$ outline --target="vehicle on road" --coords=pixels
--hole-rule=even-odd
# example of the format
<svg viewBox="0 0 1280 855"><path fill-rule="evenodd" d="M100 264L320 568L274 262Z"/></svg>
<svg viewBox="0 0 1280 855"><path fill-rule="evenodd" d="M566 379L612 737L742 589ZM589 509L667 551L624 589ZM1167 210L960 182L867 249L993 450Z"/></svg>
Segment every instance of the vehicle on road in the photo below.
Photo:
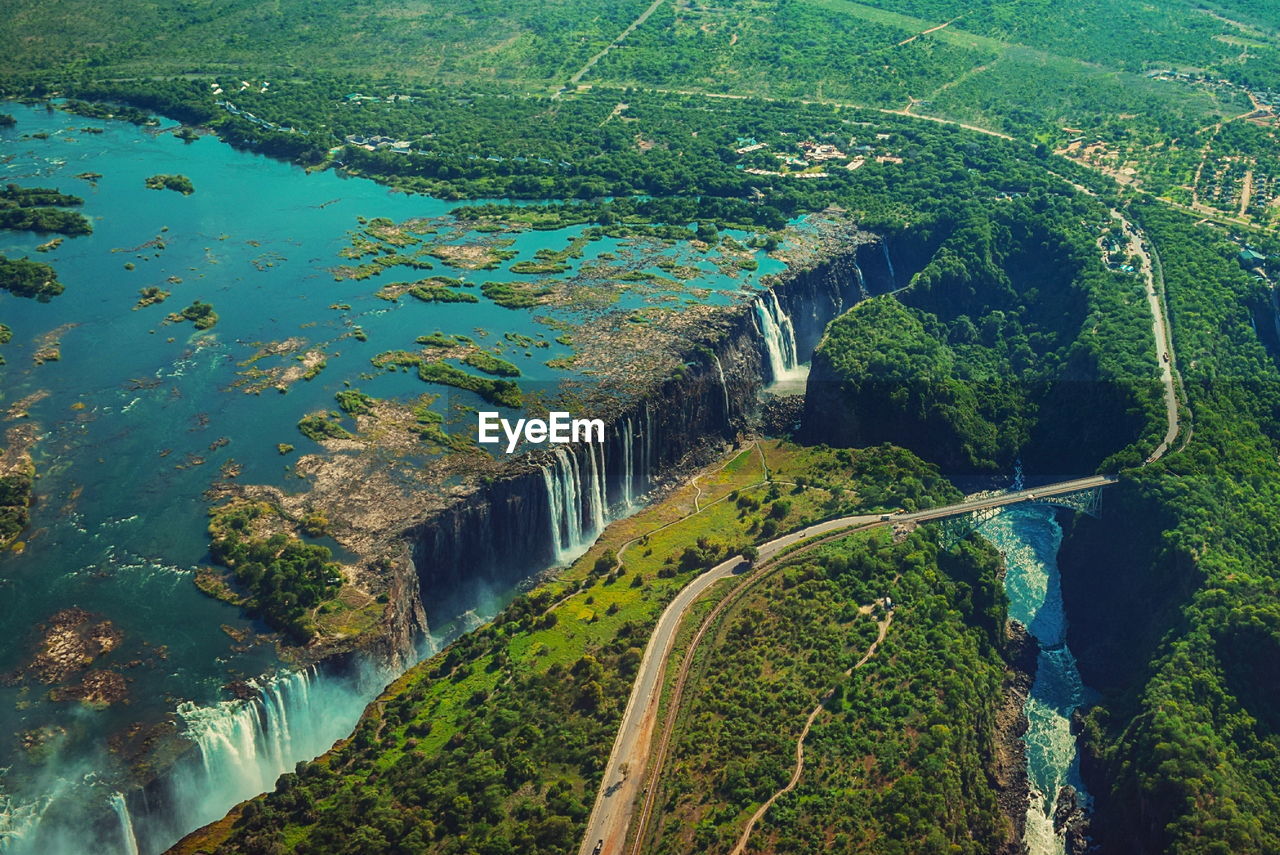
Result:
<svg viewBox="0 0 1280 855"><path fill-rule="evenodd" d="M892 514L888 513L884 513L879 516L880 521L886 521L891 520Z"/></svg>
<svg viewBox="0 0 1280 855"><path fill-rule="evenodd" d="M592 851L592 855L600 855L601 851L602 851L604 842L603 839L599 839L595 845Z"/></svg>

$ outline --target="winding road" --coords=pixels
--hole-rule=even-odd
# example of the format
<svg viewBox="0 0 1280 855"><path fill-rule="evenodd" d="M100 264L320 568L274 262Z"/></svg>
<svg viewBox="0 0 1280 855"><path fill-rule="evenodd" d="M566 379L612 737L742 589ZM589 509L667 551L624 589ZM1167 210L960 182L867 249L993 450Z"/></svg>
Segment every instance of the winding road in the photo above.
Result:
<svg viewBox="0 0 1280 855"><path fill-rule="evenodd" d="M649 640L589 818L579 855L623 855L638 802L644 796L632 855L640 850L657 791L652 782L642 789L650 759L654 761L654 778L660 770L674 722L674 713L669 713L665 730L655 746L653 738L667 668L682 621L697 598L718 583L750 569L748 585L777 568L779 561L856 532L897 524L915 525L973 512L1029 502L1117 483L1118 475L1095 475L1027 489L964 499L959 503L917 512L886 515L852 515L818 523L762 544L753 566L737 555L706 571L681 590L663 612ZM1181 430L1175 375L1175 361L1166 312L1155 279L1154 265L1141 231L1116 211L1111 212L1123 225L1131 253L1140 259L1164 396L1167 426L1165 436L1146 462L1157 461L1171 449ZM690 644L672 694L671 707L677 710L691 655L720 606L707 617ZM762 816L772 800L760 808L744 832L737 851L741 851L755 822ZM797 766L790 788L796 784L803 769L803 736L797 747ZM881 628L880 641L889 627L886 621Z"/></svg>
<svg viewBox="0 0 1280 855"><path fill-rule="evenodd" d="M1140 270L1144 283L1145 292L1152 316L1153 334L1162 384L1167 426L1165 436L1146 462L1152 463L1164 456L1172 446L1180 431L1178 402L1174 374L1172 341L1168 331L1167 317L1156 286L1153 262L1141 232L1117 211L1112 211L1112 215L1121 222L1128 240L1128 251L1140 259Z"/></svg>
<svg viewBox="0 0 1280 855"><path fill-rule="evenodd" d="M587 832L579 849L580 855L592 855L598 842L602 844L599 855L622 855L650 756L654 755L653 737L666 671L681 622L695 601L716 583L735 576L746 559L736 555L700 575L682 589L662 613L646 647L587 826ZM1117 483L1117 476L1097 475L1029 489L967 499L959 503L917 512L888 515L852 515L821 522L760 545L752 576L773 570L779 558L791 556L853 533L896 524L919 524L971 512L1026 502Z"/></svg>

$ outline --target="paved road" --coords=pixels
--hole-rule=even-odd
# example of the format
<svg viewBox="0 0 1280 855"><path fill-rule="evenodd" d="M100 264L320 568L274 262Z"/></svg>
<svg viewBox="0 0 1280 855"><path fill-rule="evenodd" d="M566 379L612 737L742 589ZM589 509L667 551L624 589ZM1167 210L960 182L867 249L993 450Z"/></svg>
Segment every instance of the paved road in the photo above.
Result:
<svg viewBox="0 0 1280 855"><path fill-rule="evenodd" d="M743 558L737 555L698 576L678 594L662 614L648 642L579 851L579 855L591 855L598 841L603 841L601 855L621 855L649 757L665 671L682 620L695 600L716 583L733 575ZM820 540L846 530L862 530L898 523L922 523L974 511L994 508L1116 483L1116 476L1097 475L1029 489L969 499L952 505L917 512L896 514L886 521L878 515L856 515L829 520L783 536L760 546L757 565L769 560L790 547Z"/></svg>
<svg viewBox="0 0 1280 855"><path fill-rule="evenodd" d="M598 841L601 845L601 855L622 855L649 757L665 671L680 623L696 599L714 584L732 575L743 559L738 555L703 573L681 591L663 613L649 641L593 808L578 855L593 855ZM844 530L865 529L896 523L922 523L980 510L990 509L1117 483L1117 476L1096 475L1038 487L970 499L953 505L918 512L897 514L888 519L864 515L844 517L820 523L761 545L757 564L768 561L790 547L824 539ZM1170 450L1180 431L1172 348L1165 309L1156 290L1153 263L1140 232L1117 211L1111 212L1123 224L1129 241L1129 251L1139 257L1152 323L1156 355L1164 392L1167 426L1165 437L1146 462L1155 462Z"/></svg>
<svg viewBox="0 0 1280 855"><path fill-rule="evenodd" d="M1172 446L1180 431L1178 404L1173 373L1171 339L1168 333L1166 314L1156 289L1152 259L1143 240L1142 233L1134 227L1117 211L1112 211L1113 216L1119 219L1123 225L1129 242L1128 251L1139 257L1146 295L1153 320L1153 331L1162 383L1164 387L1163 394L1166 412L1167 430L1161 443L1147 460L1148 464L1160 459Z"/></svg>

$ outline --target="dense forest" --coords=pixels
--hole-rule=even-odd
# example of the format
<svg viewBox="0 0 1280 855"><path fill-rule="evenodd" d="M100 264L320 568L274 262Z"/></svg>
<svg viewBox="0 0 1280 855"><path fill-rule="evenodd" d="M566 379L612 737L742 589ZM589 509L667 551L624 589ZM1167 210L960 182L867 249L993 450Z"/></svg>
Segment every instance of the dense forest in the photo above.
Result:
<svg viewBox="0 0 1280 855"><path fill-rule="evenodd" d="M800 788L774 805L753 835L750 851L805 853L821 850L886 853L952 852L988 855L1017 840L996 803L992 723L1003 676L1004 595L999 583L1000 558L990 547L970 540L945 554L922 532L896 543L888 536L850 538L831 545L759 583L724 615L695 671L696 687L684 705L663 776L647 852L731 852L750 813L788 781L794 764L796 739L808 713L831 691L806 743L808 763ZM866 665L848 674L874 641L885 610L872 605L887 595L897 603L891 630ZM959 727L956 722L984 722L984 727Z"/></svg>
<svg viewBox="0 0 1280 855"><path fill-rule="evenodd" d="M1140 463L1159 439L1162 413L1148 310L1138 275L1104 265L1098 243L1112 232L1112 219L1103 207L1086 198L1033 194L991 204L944 207L932 223L896 239L898 249L912 241L935 249L905 291L865 302L833 322L818 350L806 400L805 435L812 440L854 446L893 440L938 463L950 474L1008 471L1020 457L1031 471L1057 475Z"/></svg>
<svg viewBox="0 0 1280 855"><path fill-rule="evenodd" d="M314 611L338 592L342 582L341 567L332 560L331 550L324 546L307 542L283 532L265 533L255 530L255 524L272 515L271 510L258 503L236 502L211 511L210 533L212 540L210 551L215 561L231 569L235 581L249 596L242 604L272 627L283 632L296 643L304 643L316 635ZM219 589L211 588L210 593L217 593ZM323 527L313 533L323 533Z"/></svg>
<svg viewBox="0 0 1280 855"><path fill-rule="evenodd" d="M1086 716L1086 776L1099 805L1094 828L1109 852L1180 853L1270 852L1280 850L1276 826L1264 818L1280 815L1280 731L1274 714L1280 699L1275 663L1280 660L1280 587L1274 570L1280 563L1277 443L1280 439L1280 370L1252 327L1271 323L1263 287L1238 268L1235 243L1213 239L1182 216L1151 203L1136 210L1159 251L1194 425L1194 436L1184 450L1126 476L1100 520L1080 519L1064 543L1060 564L1071 622L1070 639L1086 682L1103 691L1103 699Z"/></svg>
<svg viewBox="0 0 1280 855"><path fill-rule="evenodd" d="M50 265L31 261L27 258L9 259L0 254L0 288L16 296L34 299L45 302L62 293L64 289L63 284L57 280L55 271Z"/></svg>
<svg viewBox="0 0 1280 855"><path fill-rule="evenodd" d="M0 189L0 228L45 233L59 233L71 236L87 234L93 230L90 223L81 213L60 209L83 205L83 199L46 188L24 188L12 183Z"/></svg>
<svg viewBox="0 0 1280 855"><path fill-rule="evenodd" d="M155 5L129 0L13 0L0 27L0 92L84 115L158 126L152 114L212 129L230 145L450 200L478 200L458 215L545 227L586 224L591 235L711 240L726 226L754 230L753 245L777 248L779 231L803 215L836 208L917 259L907 291L866 302L832 324L815 360L805 433L832 445L902 444L859 452L819 450L830 483L796 480L736 496L710 530L626 554L591 552L560 587L540 587L391 686L334 751L281 777L276 792L249 802L219 829L218 853L564 853L576 845L643 646L660 608L693 574L734 550L854 504L869 509L930 505L955 495L928 460L958 473L1122 471L1100 518L1071 521L1060 558L1074 650L1086 683L1101 693L1083 717L1084 774L1097 804L1093 832L1108 854L1280 852L1280 534L1280 345L1266 285L1238 267L1241 244L1280 253L1274 232L1224 233L1196 219L1245 228L1280 220L1280 170L1276 164L1280 13L1270 0L975 0L731 0L722 4L664 3L620 40L649 2L515 4L468 0L388 7L373 0ZM778 573L720 627L703 688L684 714L654 845L698 851L728 850L747 812L785 781L798 718L834 688L810 736L811 763L799 787L756 830L772 851L991 852L1008 836L990 789L990 720L1002 669L1003 609L994 554L974 541L947 553L919 532L899 542L845 540ZM328 548L264 526L269 510L238 504L214 512L211 553L230 573L209 589L250 609L297 644L308 642L343 580ZM1141 281L1098 251L1114 229L1106 205L1123 203L1155 248L1187 399L1186 447L1143 467L1164 428ZM486 353L469 358L483 378L422 354L386 351L373 364L519 406L514 366ZM0 228L75 236L92 231L74 195L10 185L0 191ZM46 302L64 289L50 265L0 256L0 290ZM884 650L851 676L843 673L869 644L873 618L857 609L889 591L902 603ZM0 542L25 525L31 477L0 478ZM512 309L536 306L543 294L516 283L487 283L482 295ZM314 412L297 424L314 441L349 436L338 413ZM428 302L477 300L448 286L420 284L406 293ZM218 315L199 300L170 317L207 330ZM194 191L184 176L154 175L147 186ZM354 415L373 399L343 391L336 405ZM0 113L6 140L21 133Z"/></svg>
<svg viewBox="0 0 1280 855"><path fill-rule="evenodd" d="M293 130L273 130L216 108L207 86L189 80L120 82L72 87L82 97L115 99L170 115L200 117L231 143L311 165L328 163L396 187L446 198L595 200L589 220L606 225L622 220L677 225L705 219L719 224L778 229L796 216L837 204L855 213L869 226L890 226L933 210L940 187L957 198L993 198L1034 189L1062 188L1025 146L997 138L971 139L956 129L848 107L628 92L622 118L609 119L619 104L616 94L589 92L570 99L526 98L416 86L397 92L394 100L346 100L359 81L320 77L266 94L246 90L237 100L258 120ZM771 152L803 154L797 143L809 139L875 155L856 169L834 168L802 180L783 174L752 174L754 153L736 154L746 141L769 144ZM371 136L409 143L408 151L347 144L347 138ZM1062 161L1057 170L1083 184L1097 181L1091 173Z"/></svg>
<svg viewBox="0 0 1280 855"><path fill-rule="evenodd" d="M722 498L712 535L699 518L654 532L619 558L616 542L599 544L557 580L520 596L494 619L404 675L369 707L352 737L324 756L282 777L275 792L249 802L232 820L194 836L177 851L340 853L565 853L577 844L648 635L664 604L695 575L746 544L798 527L847 504L851 492L860 497L852 506L874 508L886 496L922 507L955 499L957 492L930 466L897 447L858 451L798 448L779 444L766 452L769 466L765 484L757 481L758 452L750 447L735 458L728 471L739 480L718 484L706 497ZM948 657L953 664L988 669L964 701L979 709L993 701L986 678L1000 663L991 635L1003 616L993 599L994 566L986 553L934 559L934 548L921 536L904 545L848 542L788 573L816 580L795 594L794 608L820 589L839 595L813 622L840 621L891 584L886 568L908 566L901 592L918 591L921 614L941 608L967 636ZM896 675L927 682L943 662L928 657L897 666ZM972 774L982 767L971 743L957 743L956 761ZM990 805L985 800L974 811L973 831L994 835ZM904 841L916 838L919 813L898 831ZM849 664L839 657L812 670L818 676ZM656 508L636 517L642 526L664 518Z"/></svg>

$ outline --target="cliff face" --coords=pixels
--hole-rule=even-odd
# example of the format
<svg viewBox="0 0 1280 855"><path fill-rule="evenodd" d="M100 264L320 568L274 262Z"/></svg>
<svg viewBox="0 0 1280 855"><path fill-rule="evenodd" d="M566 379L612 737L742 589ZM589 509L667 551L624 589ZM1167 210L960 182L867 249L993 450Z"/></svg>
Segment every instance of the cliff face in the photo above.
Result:
<svg viewBox="0 0 1280 855"><path fill-rule="evenodd" d="M689 345L684 369L641 394L607 420L603 446L567 445L537 451L512 464L509 474L462 497L445 508L409 526L403 535L412 555L421 598L430 622L446 621L481 601L486 591L502 591L584 549L608 520L626 511L663 480L683 470L688 459L730 440L756 413L758 396L770 378L765 342L750 307L743 305L728 310L723 322ZM858 272L863 260L871 268L870 285L888 288L889 278L884 253L878 244L852 245L808 269L788 274L771 290L794 327L796 352L801 362L809 359L829 322L863 296L865 273Z"/></svg>
<svg viewBox="0 0 1280 855"><path fill-rule="evenodd" d="M1064 604L1069 619L1068 640L1085 683L1102 693L1101 709L1092 715L1096 725L1087 729L1081 741L1081 771L1095 804L1089 831L1106 853L1159 853L1168 847L1166 828L1179 806L1172 801L1130 787L1133 777L1122 768L1126 758L1108 750L1118 734L1107 731L1124 725L1128 700L1145 681L1145 673L1162 638L1182 620L1180 609L1204 579L1192 556L1163 546L1163 532L1174 525L1160 499L1128 480L1104 492L1102 518L1080 517L1066 527L1059 556Z"/></svg>

